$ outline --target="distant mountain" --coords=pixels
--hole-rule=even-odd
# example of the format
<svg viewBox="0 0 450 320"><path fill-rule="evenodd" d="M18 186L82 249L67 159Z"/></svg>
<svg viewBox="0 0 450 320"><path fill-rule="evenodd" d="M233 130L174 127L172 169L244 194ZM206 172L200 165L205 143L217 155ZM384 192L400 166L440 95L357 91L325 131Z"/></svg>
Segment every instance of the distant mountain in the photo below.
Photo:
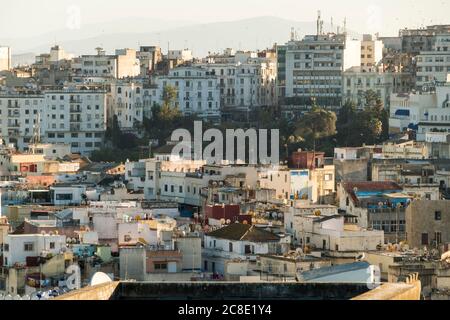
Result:
<svg viewBox="0 0 450 320"><path fill-rule="evenodd" d="M291 28L295 28L300 38L306 34L316 34L316 25L315 21L307 22L294 21L270 16L233 21L191 25L186 21L183 26L178 26L174 23L164 30L157 28L168 25L163 23L157 24L152 24L148 21L129 21L127 27L121 28L122 32L105 33L88 37L84 37L86 30L80 31L77 35L68 33L56 42L67 51L78 55L94 53L94 48L101 46L109 53L113 53L115 48L139 48L139 45L160 45L165 52L169 48L177 49L188 48L193 50L195 56L201 57L207 55L209 51L214 52L220 52L226 48L244 49L251 50L270 47L275 43L284 43L289 39ZM47 38L51 35L46 35L42 37L40 44L35 44L37 40L27 43L18 43L16 47L27 52L48 52L51 45L55 43L54 39ZM120 26L120 22L108 24L98 25L91 33L98 32L100 28L111 30L112 26ZM329 25L324 25L324 31L331 31ZM148 26L149 22L152 27Z"/></svg>

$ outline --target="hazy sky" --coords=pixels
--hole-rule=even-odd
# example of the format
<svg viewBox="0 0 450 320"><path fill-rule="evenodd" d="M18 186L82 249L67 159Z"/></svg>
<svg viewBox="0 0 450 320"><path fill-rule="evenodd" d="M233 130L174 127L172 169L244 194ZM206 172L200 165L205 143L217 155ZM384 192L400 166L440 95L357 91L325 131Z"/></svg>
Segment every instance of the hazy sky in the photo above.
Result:
<svg viewBox="0 0 450 320"><path fill-rule="evenodd" d="M310 21L315 20L317 10L321 10L325 21L330 22L332 15L336 24L341 23L346 16L348 21L347 28L364 33L373 33L377 31L384 35L396 35L399 28L408 27L417 27L430 24L449 23L450 0L429 0L425 1L411 0L259 0L171 0L167 1L155 0L43 0L36 1L22 0L2 0L2 7L0 14L0 38L18 37L41 34L51 31L63 29L70 25L80 23L84 25L109 21L123 18L138 17L155 17L166 20L183 20L204 23L219 21L226 21L259 16L273 16L300 21Z"/></svg>

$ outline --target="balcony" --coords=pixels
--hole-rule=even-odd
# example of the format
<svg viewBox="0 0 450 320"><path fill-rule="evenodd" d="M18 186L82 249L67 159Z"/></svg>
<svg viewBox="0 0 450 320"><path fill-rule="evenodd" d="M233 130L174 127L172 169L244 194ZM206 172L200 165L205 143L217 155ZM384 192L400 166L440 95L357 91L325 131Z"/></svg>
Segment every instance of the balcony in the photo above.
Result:
<svg viewBox="0 0 450 320"><path fill-rule="evenodd" d="M82 113L82 109L79 107L71 107L70 109L70 113Z"/></svg>
<svg viewBox="0 0 450 320"><path fill-rule="evenodd" d="M82 102L83 101L79 98L72 98L68 101L72 104L81 104Z"/></svg>
<svg viewBox="0 0 450 320"><path fill-rule="evenodd" d="M8 123L8 128L19 128L20 126L20 124L18 123Z"/></svg>
<svg viewBox="0 0 450 320"><path fill-rule="evenodd" d="M16 109L20 108L20 107L17 102L13 104L10 103L6 106L10 109Z"/></svg>
<svg viewBox="0 0 450 320"><path fill-rule="evenodd" d="M75 132L77 132L81 130L81 125L79 124L71 124L70 127L70 131Z"/></svg>
<svg viewBox="0 0 450 320"><path fill-rule="evenodd" d="M80 118L71 118L70 121L70 123L81 123L82 121L82 119Z"/></svg>
<svg viewBox="0 0 450 320"><path fill-rule="evenodd" d="M8 113L8 117L11 118L20 118L20 113L16 112L18 113Z"/></svg>

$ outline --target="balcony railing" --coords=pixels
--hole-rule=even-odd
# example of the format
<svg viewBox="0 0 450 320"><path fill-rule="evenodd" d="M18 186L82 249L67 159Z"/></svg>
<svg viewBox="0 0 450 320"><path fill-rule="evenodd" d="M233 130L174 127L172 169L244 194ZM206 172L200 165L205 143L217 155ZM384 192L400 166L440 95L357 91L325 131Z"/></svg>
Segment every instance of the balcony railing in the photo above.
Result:
<svg viewBox="0 0 450 320"><path fill-rule="evenodd" d="M76 132L81 130L81 127L78 123L78 125L76 124L74 125L70 125L70 131Z"/></svg>

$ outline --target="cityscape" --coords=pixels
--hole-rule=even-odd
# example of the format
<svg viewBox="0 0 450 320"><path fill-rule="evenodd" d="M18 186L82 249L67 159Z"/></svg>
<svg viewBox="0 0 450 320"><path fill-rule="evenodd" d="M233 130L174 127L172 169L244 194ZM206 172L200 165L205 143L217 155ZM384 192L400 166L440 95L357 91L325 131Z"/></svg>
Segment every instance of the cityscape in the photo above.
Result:
<svg viewBox="0 0 450 320"><path fill-rule="evenodd" d="M160 38L120 41L127 36L89 38L84 44L68 38L51 39L49 45L19 44L0 29L0 304L6 300L258 300L261 304L249 306L224 306L223 314L271 315L271 300L450 300L450 24L437 23L405 25L388 35L386 27L376 23L376 9L369 32L352 24L350 8L342 8L349 18L334 18L325 8L316 8L307 23L288 26L275 18L267 18L284 38L263 34L249 43L206 37L203 45L188 39L179 42L166 37L181 37L182 29L197 29L177 18L160 31L156 26L150 31ZM177 314L211 317L219 311L183 303ZM68 26L77 27L82 12L76 5L68 9ZM265 19L248 19L242 33L252 33L250 25ZM32 53L28 46L46 50Z"/></svg>

